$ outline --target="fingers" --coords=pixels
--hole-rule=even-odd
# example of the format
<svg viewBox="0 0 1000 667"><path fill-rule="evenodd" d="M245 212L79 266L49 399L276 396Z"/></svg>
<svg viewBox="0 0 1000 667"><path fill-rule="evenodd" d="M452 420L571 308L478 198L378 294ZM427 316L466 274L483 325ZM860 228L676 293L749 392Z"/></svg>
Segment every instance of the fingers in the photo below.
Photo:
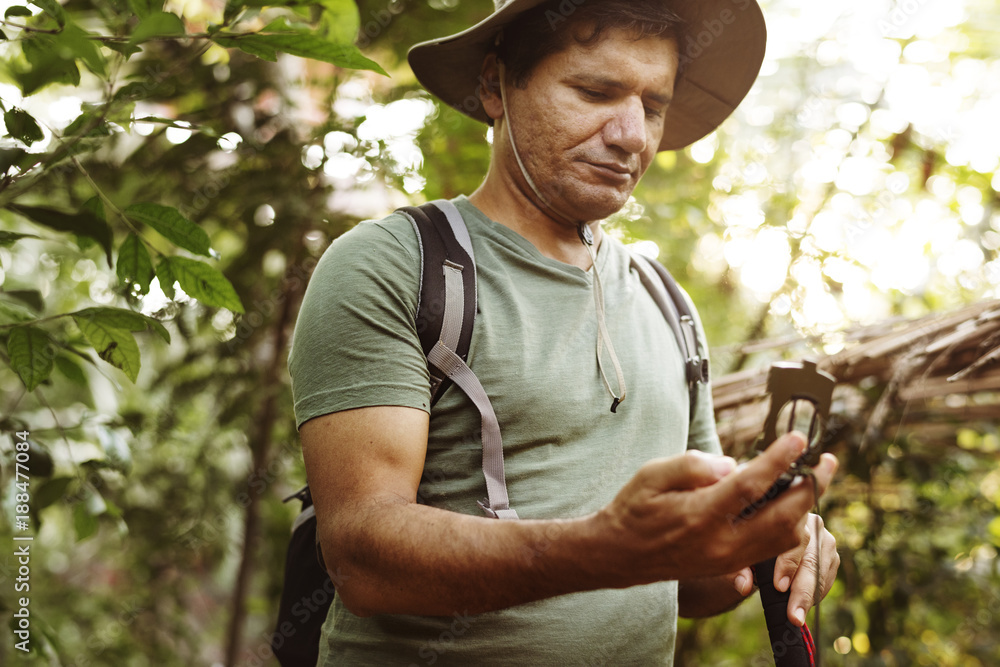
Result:
<svg viewBox="0 0 1000 667"><path fill-rule="evenodd" d="M819 594L821 599L828 593L835 579L840 562L840 558L836 548L836 540L823 526L822 518L817 515L810 515L807 525L808 540L806 544L778 558L775 570L775 587L779 590L787 590L790 586L790 595L787 613L789 620L799 626L804 624L807 610L816 603L817 575L819 579ZM789 570L793 564L797 564L791 575L789 581Z"/></svg>
<svg viewBox="0 0 1000 667"><path fill-rule="evenodd" d="M685 455L652 461L643 466L637 475L637 480L643 487L661 491L694 489L714 484L732 472L736 466L735 460L727 456L715 456L695 450L688 450Z"/></svg>
<svg viewBox="0 0 1000 667"><path fill-rule="evenodd" d="M835 474L839 466L839 462L833 454L825 453L821 455L820 460L813 470L816 477L820 496L824 494Z"/></svg>
<svg viewBox="0 0 1000 667"><path fill-rule="evenodd" d="M799 545L793 549L778 556L775 563L773 583L776 590L780 592L786 592L791 585L792 579L799 570L811 540L814 528L811 521L807 521L801 534Z"/></svg>
<svg viewBox="0 0 1000 667"><path fill-rule="evenodd" d="M740 467L735 474L730 475L714 489L717 495L716 501L728 512L734 516L759 501L779 477L797 460L804 450L806 445L805 439L800 433L792 432L781 437L757 457Z"/></svg>
<svg viewBox="0 0 1000 667"><path fill-rule="evenodd" d="M752 568L746 567L733 575L733 585L735 589L741 596L746 597L750 595L754 589Z"/></svg>

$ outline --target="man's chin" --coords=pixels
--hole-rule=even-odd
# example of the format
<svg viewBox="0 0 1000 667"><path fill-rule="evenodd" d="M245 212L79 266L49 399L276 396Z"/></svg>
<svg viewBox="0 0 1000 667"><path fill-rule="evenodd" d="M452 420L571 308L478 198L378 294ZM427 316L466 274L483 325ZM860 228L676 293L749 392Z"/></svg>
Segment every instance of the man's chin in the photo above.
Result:
<svg viewBox="0 0 1000 667"><path fill-rule="evenodd" d="M566 198L567 210L574 218L589 222L606 219L622 209L628 201L631 190L627 193L614 192L613 196L607 193L600 194L588 193L578 197Z"/></svg>

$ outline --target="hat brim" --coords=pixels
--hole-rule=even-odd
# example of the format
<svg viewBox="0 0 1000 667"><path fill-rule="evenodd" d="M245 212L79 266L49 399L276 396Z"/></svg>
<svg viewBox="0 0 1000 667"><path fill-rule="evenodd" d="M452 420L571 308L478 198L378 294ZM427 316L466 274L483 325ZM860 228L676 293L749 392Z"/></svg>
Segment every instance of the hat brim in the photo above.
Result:
<svg viewBox="0 0 1000 667"><path fill-rule="evenodd" d="M766 27L759 5L753 0L665 0L686 23L678 54L684 64L684 72L675 89L673 100L664 117L664 133L658 150L675 150L685 147L711 133L733 112L749 91L759 72L764 56L766 41ZM453 108L481 122L490 122L479 99L479 78L483 60L492 47L499 30L545 0L513 0L478 24L457 34L417 44L408 53L409 63L418 80L431 93Z"/></svg>

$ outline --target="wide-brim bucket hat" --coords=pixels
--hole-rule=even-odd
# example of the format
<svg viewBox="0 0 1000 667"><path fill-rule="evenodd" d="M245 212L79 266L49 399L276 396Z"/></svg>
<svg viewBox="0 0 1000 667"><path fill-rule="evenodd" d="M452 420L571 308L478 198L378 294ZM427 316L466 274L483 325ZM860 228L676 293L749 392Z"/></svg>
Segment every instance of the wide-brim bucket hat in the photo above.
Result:
<svg viewBox="0 0 1000 667"><path fill-rule="evenodd" d="M684 71L675 88L673 100L664 116L664 133L658 150L676 150L689 145L711 133L733 112L749 91L759 72L765 52L766 30L763 14L755 0L663 0L685 23L678 48ZM493 47L498 32L525 12L541 4L547 0L495 0L495 12L475 26L456 34L417 44L410 49L408 59L413 72L424 87L444 102L466 115L485 123L490 121L479 99L480 73L484 58ZM585 0L564 0L562 5L575 7Z"/></svg>

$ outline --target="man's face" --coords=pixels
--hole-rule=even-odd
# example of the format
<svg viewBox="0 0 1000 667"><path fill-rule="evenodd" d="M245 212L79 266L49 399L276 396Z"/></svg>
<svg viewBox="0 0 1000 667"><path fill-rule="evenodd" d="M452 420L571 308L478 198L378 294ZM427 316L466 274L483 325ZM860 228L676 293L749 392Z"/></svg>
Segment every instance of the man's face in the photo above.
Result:
<svg viewBox="0 0 1000 667"><path fill-rule="evenodd" d="M663 130L663 117L673 93L678 61L676 41L667 37L636 38L629 32L610 28L592 46L583 46L571 39L569 48L543 59L535 68L523 89L508 85L508 104L516 145L527 170L543 194L558 210L575 218L590 221L604 218L621 209L657 152ZM506 164L507 168L517 171L517 164ZM506 161L515 159L507 150Z"/></svg>

